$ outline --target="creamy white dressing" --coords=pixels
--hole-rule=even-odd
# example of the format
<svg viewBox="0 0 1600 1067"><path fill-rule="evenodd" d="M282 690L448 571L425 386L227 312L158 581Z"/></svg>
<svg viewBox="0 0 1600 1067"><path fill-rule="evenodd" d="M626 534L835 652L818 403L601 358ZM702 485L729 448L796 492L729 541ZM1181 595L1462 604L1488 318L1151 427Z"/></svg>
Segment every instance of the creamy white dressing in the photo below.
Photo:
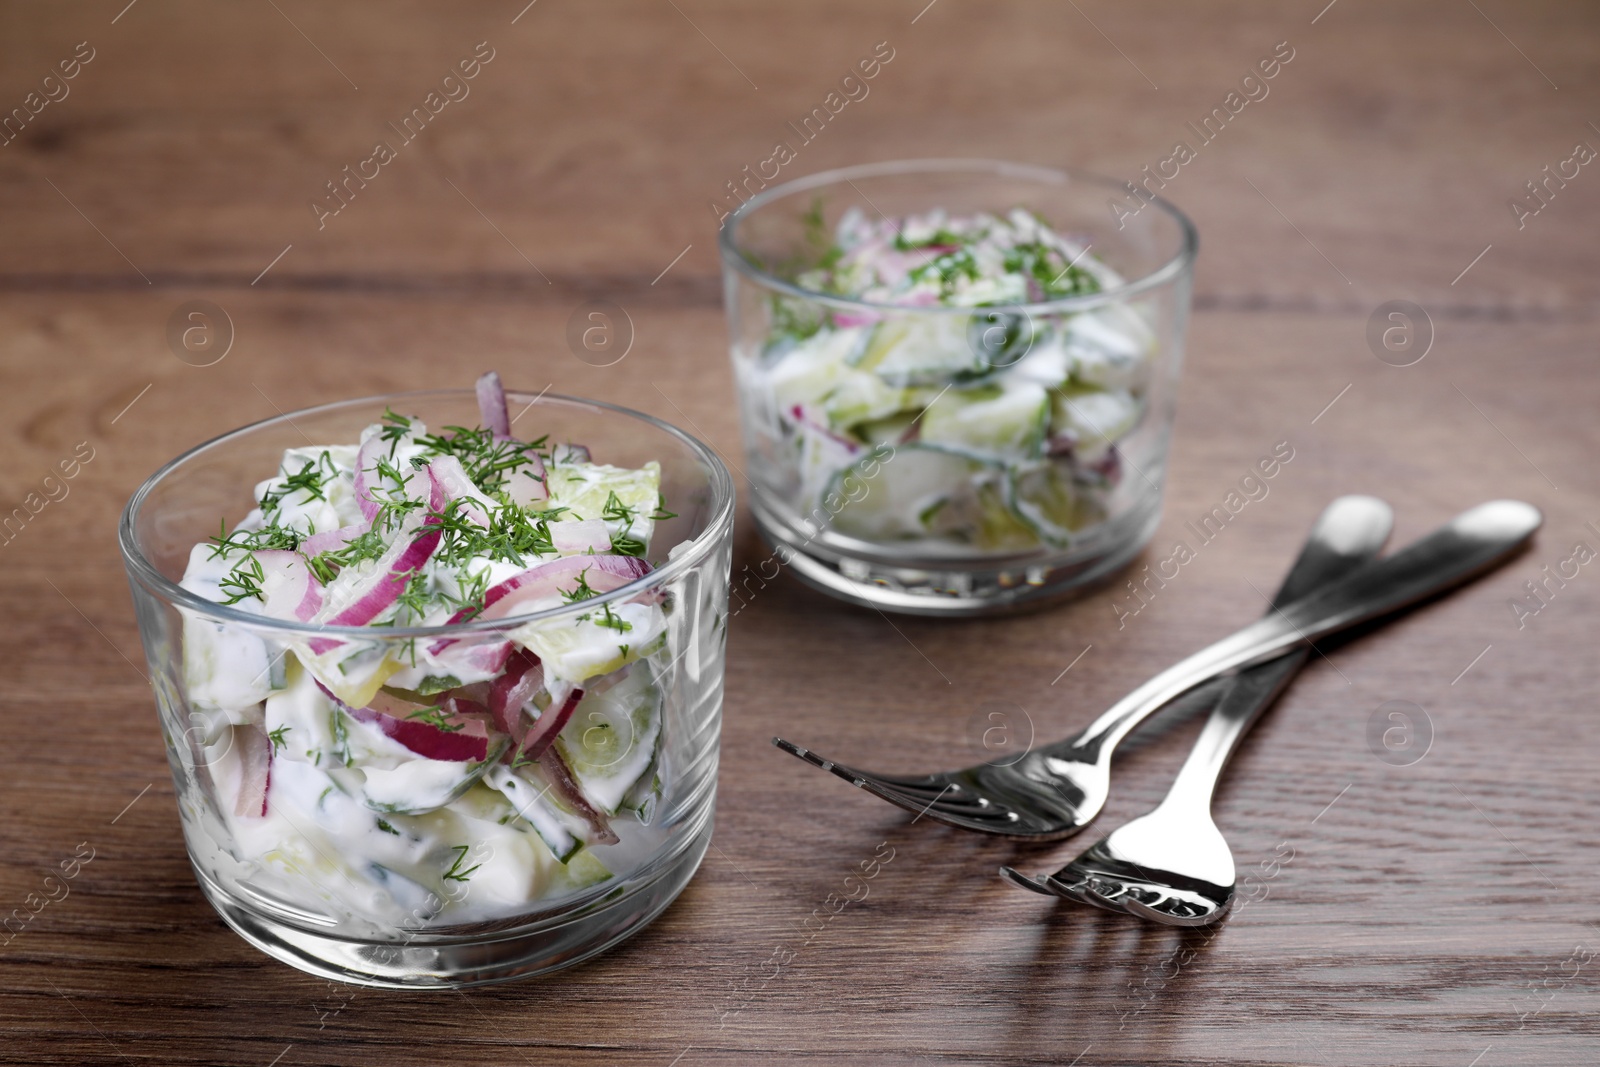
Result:
<svg viewBox="0 0 1600 1067"><path fill-rule="evenodd" d="M185 741L214 786L216 809L188 811L217 847L202 863L214 877L232 877L268 903L360 927L478 921L597 883L651 851L654 833L619 806L625 793L651 790L663 710L650 659L664 650L667 615L658 603L622 603L513 630L510 639L541 657L546 686L521 711L530 724L562 703L574 687L594 685L556 741L589 805L619 814L611 826L621 844L584 846L592 827L531 765L515 769L500 760L512 741L489 725L481 761L428 758L339 706L363 707L384 687L416 705L429 703L420 693L447 688L481 704L495 674L493 648L506 634L399 642L386 636L384 624L427 626L446 623L466 600L560 554L474 555L453 565L431 556L413 578L425 608L392 604L373 619L372 639L345 638L323 645L184 612L185 677L193 727ZM365 523L354 490L358 445L288 449L276 476L256 486L257 499L272 498L271 507L251 510L235 531L291 530L302 538ZM632 470L585 462L574 452L548 468L549 510L585 531L648 544L659 499L659 467ZM381 529L389 543L377 559L348 563L325 588L313 623L334 619L384 582L428 521L419 507ZM237 569L251 561L248 550L196 545L181 585L201 598L221 603L239 590ZM365 475L376 500L400 500L429 480L420 422L380 450L406 484L373 470ZM251 803L246 730L267 735L272 751L264 815ZM285 488L308 464L321 475L315 488ZM485 510L516 506L477 489L471 502ZM564 605L555 594L543 602L518 604L520 614ZM245 595L231 606L261 615L263 602ZM617 759L607 756L625 732L630 744ZM363 444L384 429L374 425L362 434Z"/></svg>
<svg viewBox="0 0 1600 1067"><path fill-rule="evenodd" d="M1141 424L1157 334L1138 310L1120 303L1081 312L1031 315L983 307L1028 304L1119 287L1123 277L1095 256L1085 238L1059 233L1020 207L1004 215L953 215L938 209L895 220L850 209L839 219L825 264L797 276L800 287L906 310L806 308L803 301L780 302L771 335L761 349L736 361L755 461L768 481L792 500L803 522L870 539L869 530L895 530L895 542L937 542L941 552L956 544L983 552L1055 545L1108 514L1121 470L1111 451ZM942 492L898 492L881 488L905 475L886 450L905 445L948 451L973 462L944 464L949 481ZM892 516L858 514L892 501L906 501L913 511ZM972 308L973 315L914 311L918 308Z"/></svg>

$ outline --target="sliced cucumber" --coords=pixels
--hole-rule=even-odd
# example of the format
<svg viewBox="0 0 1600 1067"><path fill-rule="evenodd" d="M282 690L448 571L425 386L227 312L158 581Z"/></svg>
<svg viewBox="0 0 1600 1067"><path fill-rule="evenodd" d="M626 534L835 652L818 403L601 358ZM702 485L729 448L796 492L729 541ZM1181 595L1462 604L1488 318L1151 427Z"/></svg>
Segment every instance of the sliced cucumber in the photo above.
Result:
<svg viewBox="0 0 1600 1067"><path fill-rule="evenodd" d="M565 861L562 869L553 876L551 885L553 891L571 891L590 887L610 879L614 875L594 854L590 849L581 849Z"/></svg>
<svg viewBox="0 0 1600 1067"><path fill-rule="evenodd" d="M484 783L504 796L509 802L515 813L530 825L556 858L564 863L582 848L583 842L546 804L548 800L548 789L523 778L501 763L490 768L484 778Z"/></svg>
<svg viewBox="0 0 1600 1067"><path fill-rule="evenodd" d="M275 759L308 763L325 768L344 765L336 750L347 746L347 739L341 739L335 729L335 708L317 685L315 677L293 657L287 657L290 661L287 672L287 683L284 688L269 695L265 703L264 729L276 740L274 744ZM339 732L345 729L341 722Z"/></svg>
<svg viewBox="0 0 1600 1067"><path fill-rule="evenodd" d="M1034 459L1042 454L1043 442L1051 421L1051 401L1045 387L1033 382L1022 381L1003 385L993 384L970 389L950 389L941 394L924 412L919 433L923 442L971 453L982 458L998 460Z"/></svg>
<svg viewBox="0 0 1600 1067"><path fill-rule="evenodd" d="M661 730L661 695L646 663L634 663L622 680L600 692L587 692L555 742L588 800L608 815L616 814L629 790L653 763L657 738Z"/></svg>
<svg viewBox="0 0 1600 1067"><path fill-rule="evenodd" d="M501 738L499 742L490 746L487 759L477 762L444 761L418 758L392 768L364 767L365 782L363 788L365 804L373 810L385 814L417 815L437 810L456 800L480 780L505 750L507 739Z"/></svg>
<svg viewBox="0 0 1600 1067"><path fill-rule="evenodd" d="M642 824L649 825L653 820L657 806L662 796L663 786L659 769L659 757L660 741L658 735L656 758L630 789L623 799L621 809L632 812Z"/></svg>
<svg viewBox="0 0 1600 1067"><path fill-rule="evenodd" d="M1124 390L1105 391L1093 388L1071 386L1052 391L1053 410L1051 432L1055 434L1069 433L1079 441L1073 453L1080 461L1091 462L1134 429L1142 415L1141 403Z"/></svg>
<svg viewBox="0 0 1600 1067"><path fill-rule="evenodd" d="M1012 511L1003 486L1003 466L942 447L919 443L899 446L871 456L837 475L823 504L838 509L833 528L848 535L876 542L933 538L965 544L986 551L1025 549L1037 543L1037 536Z"/></svg>
<svg viewBox="0 0 1600 1067"><path fill-rule="evenodd" d="M547 670L570 682L581 685L589 678L610 673L653 653L664 645L666 638L666 616L654 605L624 602L605 606L572 619L559 619L552 622L531 623L512 631L513 638L538 656Z"/></svg>
<svg viewBox="0 0 1600 1067"><path fill-rule="evenodd" d="M893 445L902 440L906 433L919 418L920 411L908 408L886 417L859 424L853 428L855 433L870 445Z"/></svg>
<svg viewBox="0 0 1600 1067"><path fill-rule="evenodd" d="M1030 351L1013 365L1006 374L1005 379L1012 382L1031 381L1051 390L1068 382L1074 367L1074 356L1064 346L1059 337L1051 333L1045 340L1046 330L1041 325L1038 329L1042 339L1036 342Z"/></svg>
<svg viewBox="0 0 1600 1067"><path fill-rule="evenodd" d="M1135 387L1144 374L1148 357L1154 350L1154 336L1143 320L1131 309L1122 305L1112 306L1074 316L1067 323L1065 333L1074 360L1073 379L1080 384L1109 389L1126 389Z"/></svg>
<svg viewBox="0 0 1600 1067"><path fill-rule="evenodd" d="M947 450L914 443L872 453L835 476L823 498L824 507L836 511L833 528L846 535L876 541L926 537L931 532L925 521L972 492L972 477L989 466L981 461Z"/></svg>
<svg viewBox="0 0 1600 1067"><path fill-rule="evenodd" d="M854 372L849 365L849 359L860 350L868 331L862 327L824 331L792 347L765 370L765 381L778 411L788 412L796 405L810 405L818 402Z"/></svg>
<svg viewBox="0 0 1600 1067"><path fill-rule="evenodd" d="M232 710L253 708L281 686L275 685L273 658L283 654L272 650L263 639L241 628L218 623L184 611L183 628L185 690L192 706L209 710Z"/></svg>
<svg viewBox="0 0 1600 1067"><path fill-rule="evenodd" d="M970 317L956 314L923 314L890 319L877 325L854 365L861 369L871 371L885 382L898 386L937 385L989 373L994 367L981 343L975 345L969 335Z"/></svg>
<svg viewBox="0 0 1600 1067"><path fill-rule="evenodd" d="M977 488L977 522L969 538L972 544L987 551L1011 551L1032 548L1038 544L1038 538L1034 529L1018 517L1011 506L1002 479L996 476L985 479Z"/></svg>
<svg viewBox="0 0 1600 1067"><path fill-rule="evenodd" d="M830 428L844 432L859 424L893 415L914 406L916 394L913 390L888 383L876 375L847 369L846 373L824 399L822 406Z"/></svg>
<svg viewBox="0 0 1600 1067"><path fill-rule="evenodd" d="M1070 466L1057 460L1011 468L1006 481L1008 501L1013 512L1043 541L1055 547L1068 547L1077 531L1104 520L1105 510L1097 496L1074 482Z"/></svg>

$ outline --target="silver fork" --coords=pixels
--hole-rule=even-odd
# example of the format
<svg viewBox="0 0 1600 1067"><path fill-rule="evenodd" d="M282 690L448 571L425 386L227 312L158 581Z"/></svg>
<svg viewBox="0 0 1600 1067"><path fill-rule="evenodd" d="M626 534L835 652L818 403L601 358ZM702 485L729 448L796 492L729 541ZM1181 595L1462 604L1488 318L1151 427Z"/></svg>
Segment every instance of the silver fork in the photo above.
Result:
<svg viewBox="0 0 1600 1067"><path fill-rule="evenodd" d="M1526 544L1543 520L1538 510L1525 502L1502 500L1481 504L1391 556L1365 564L1335 583L1279 609L1165 670L1124 697L1073 738L1026 753L1023 757L918 777L881 775L849 768L777 737L773 744L899 807L964 830L1035 840L1054 840L1076 832L1100 812L1108 792L1111 755L1119 742L1153 712L1177 696L1224 673L1271 659L1284 651L1405 608L1449 590L1507 561Z"/></svg>
<svg viewBox="0 0 1600 1067"><path fill-rule="evenodd" d="M1310 650L1304 647L1228 679L1223 693L1165 799L1157 808L1115 830L1050 876L1034 877L1004 865L999 873L1022 888L1173 925L1197 926L1216 921L1231 908L1237 880L1231 852L1209 813L1216 782L1242 738L1309 659ZM1369 498L1341 498L1323 513L1278 592L1269 613L1346 574L1378 554L1393 524L1388 506ZM1352 522L1347 510L1363 505L1370 511L1369 523Z"/></svg>

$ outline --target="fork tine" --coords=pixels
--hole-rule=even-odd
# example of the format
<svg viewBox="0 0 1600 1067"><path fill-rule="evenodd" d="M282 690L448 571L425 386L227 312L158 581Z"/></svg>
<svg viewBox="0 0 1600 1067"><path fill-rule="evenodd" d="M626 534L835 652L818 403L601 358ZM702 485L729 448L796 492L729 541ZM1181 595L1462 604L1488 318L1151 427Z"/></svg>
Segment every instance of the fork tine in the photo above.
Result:
<svg viewBox="0 0 1600 1067"><path fill-rule="evenodd" d="M794 743L775 737L772 742L778 748L897 805L919 813L930 812L934 808L958 816L993 812L1004 818L1006 807L984 797L962 794L959 784L940 782L930 777L914 779L868 772L835 762Z"/></svg>
<svg viewBox="0 0 1600 1067"><path fill-rule="evenodd" d="M1034 876L1026 875L1008 866L1002 866L999 873L1017 886L1040 894L1054 896L1120 914L1128 914L1127 910L1119 903L1093 891L1087 884L1075 884L1058 877L1061 872L1052 875Z"/></svg>
<svg viewBox="0 0 1600 1067"><path fill-rule="evenodd" d="M772 742L776 747L840 778L902 809L960 829L991 834L1018 821L1020 817L1006 804L969 791L964 792L958 783L941 781L936 777L905 778L862 771L836 762L779 737L773 737Z"/></svg>
<svg viewBox="0 0 1600 1067"><path fill-rule="evenodd" d="M916 815L930 814L927 803L921 798L906 795L882 784L870 777L858 777L850 779L855 786L877 797Z"/></svg>
<svg viewBox="0 0 1600 1067"><path fill-rule="evenodd" d="M1126 900L1109 897L1099 890L1092 880L1085 880L1080 887L1073 887L1075 898L1113 912L1124 914L1135 914L1131 907L1138 902L1130 898ZM1052 875L1051 881L1060 881Z"/></svg>
<svg viewBox="0 0 1600 1067"><path fill-rule="evenodd" d="M1126 904L1126 912L1151 921L1173 926L1191 928L1209 925L1221 919L1231 908L1231 898L1226 906L1200 916L1180 916L1152 908L1135 899L1129 899Z"/></svg>
<svg viewBox="0 0 1600 1067"><path fill-rule="evenodd" d="M869 777L849 767L825 758L801 746L796 745L781 738L773 737L772 742L774 746L799 758L811 765L828 772L854 785L861 786L862 782Z"/></svg>
<svg viewBox="0 0 1600 1067"><path fill-rule="evenodd" d="M1042 895L1053 896L1060 896L1048 885L1048 879L1044 876L1027 875L1008 865L1004 865L999 868L999 875L1019 887Z"/></svg>
<svg viewBox="0 0 1600 1067"><path fill-rule="evenodd" d="M1004 809L991 808L983 809L987 814L982 818L965 811L954 811L946 810L919 797L910 796L888 787L869 777L854 780L854 785L872 794L920 817L926 817L961 829L992 833L997 823L1008 821Z"/></svg>
<svg viewBox="0 0 1600 1067"><path fill-rule="evenodd" d="M774 746L820 769L830 772L855 784L862 779L874 779L891 787L909 790L926 791L931 795L938 794L941 785L929 776L910 778L867 772L855 769L826 758L808 749L778 737L773 737L772 742Z"/></svg>

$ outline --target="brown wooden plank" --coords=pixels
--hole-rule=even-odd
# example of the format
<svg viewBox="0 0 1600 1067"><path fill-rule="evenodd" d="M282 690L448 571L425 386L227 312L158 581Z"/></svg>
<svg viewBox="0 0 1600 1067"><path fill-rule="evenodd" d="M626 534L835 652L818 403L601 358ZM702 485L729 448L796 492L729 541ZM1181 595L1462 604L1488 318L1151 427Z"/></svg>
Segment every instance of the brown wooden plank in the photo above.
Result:
<svg viewBox="0 0 1600 1067"><path fill-rule="evenodd" d="M82 39L97 50L62 102L49 105L4 153L9 224L0 282L18 287L87 274L104 283L182 285L195 274L220 273L245 283L293 244L263 284L313 286L343 274L363 281L492 273L537 295L546 275L568 286L618 275L642 286L691 243L677 273L707 280L715 274L713 198L744 165L756 163L879 40L896 49L865 100L849 108L787 168L799 174L866 159L959 154L1074 165L1133 180L1185 138L1199 154L1165 190L1194 216L1205 235L1199 294L1219 303L1369 308L1393 295L1504 314L1593 307L1594 272L1583 270L1600 197L1586 167L1519 231L1506 202L1585 139L1600 147L1583 101L1595 92L1595 15L1580 5L1489 5L1483 12L1440 0L1390 10L1362 0L1343 0L1325 15L1230 2L1187 13L1180 5L936 5L914 25L900 7L815 4L766 10L725 3L537 5L512 26L517 5L477 3L381 17L360 7L262 6L219 12L204 4L137 5L117 22L74 9L14 15L0 99L17 101ZM308 203L361 158L480 40L496 53L470 87L320 230ZM1209 146L1188 132L1281 40L1296 56ZM69 197L137 267L131 266L71 208ZM1496 247L1455 287L1449 283L1490 243Z"/></svg>
<svg viewBox="0 0 1600 1067"><path fill-rule="evenodd" d="M958 3L874 5L615 4L521 3L385 8L137 3L0 13L0 101L13 100L87 37L97 58L0 158L7 222L0 258L0 504L9 510L82 441L96 457L0 554L7 659L0 811L0 906L17 907L83 841L96 851L70 892L0 950L0 1063L315 1064L319 1063L872 1064L1589 1064L1600 1036L1595 964L1562 974L1574 945L1597 946L1590 887L1600 871L1593 819L1596 574L1585 569L1521 630L1506 602L1600 523L1593 329L1597 197L1587 167L1519 232L1504 201L1587 132L1596 18L1573 4L1338 4L1249 5ZM652 412L709 439L741 467L706 198L879 39L899 50L867 99L806 151L798 170L914 154L1000 155L1133 174L1278 40L1292 40L1297 58L1170 189L1202 227L1204 245L1164 523L1143 563L1153 561L1273 443L1291 441L1296 457L1230 527L1119 630L1125 586L1022 618L956 623L884 619L837 605L783 577L754 593L732 624L717 846L680 902L623 949L560 976L497 989L430 997L333 988L265 958L221 926L189 872L114 539L116 517L136 484L179 450L239 424L326 399L462 383L492 364L514 385L601 397ZM993 877L999 863L1054 867L1073 846L1024 851L918 823L780 754L766 740L777 732L890 771L952 766L977 758L987 708L1043 739L1062 735L1160 667L1257 613L1320 506L1352 490L1393 500L1402 541L1491 496L1535 501L1548 525L1527 557L1447 601L1320 657L1246 743L1218 799L1218 822L1267 892L1212 935L1157 929L1024 896ZM303 201L436 75L486 37L499 50L472 90L320 235ZM1157 801L1196 728L1179 722L1126 752L1104 828ZM566 316L589 294L608 294L628 308L638 338L622 365L592 369L565 349ZM1380 364L1362 336L1371 307L1394 296L1420 300L1434 316L1435 348L1412 368ZM181 301L216 300L233 318L235 346L216 367L187 367L168 350L164 324ZM1397 698L1427 710L1435 741L1421 763L1391 768L1366 748L1369 716ZM809 946L796 928L883 841L896 858ZM765 555L742 518L735 574ZM49 178L151 279L150 286L44 179ZM522 252L515 250L444 179L456 182ZM295 246L254 288L248 283L288 243ZM1286 842L1294 862L1261 872ZM761 86L754 90L695 27Z"/></svg>

